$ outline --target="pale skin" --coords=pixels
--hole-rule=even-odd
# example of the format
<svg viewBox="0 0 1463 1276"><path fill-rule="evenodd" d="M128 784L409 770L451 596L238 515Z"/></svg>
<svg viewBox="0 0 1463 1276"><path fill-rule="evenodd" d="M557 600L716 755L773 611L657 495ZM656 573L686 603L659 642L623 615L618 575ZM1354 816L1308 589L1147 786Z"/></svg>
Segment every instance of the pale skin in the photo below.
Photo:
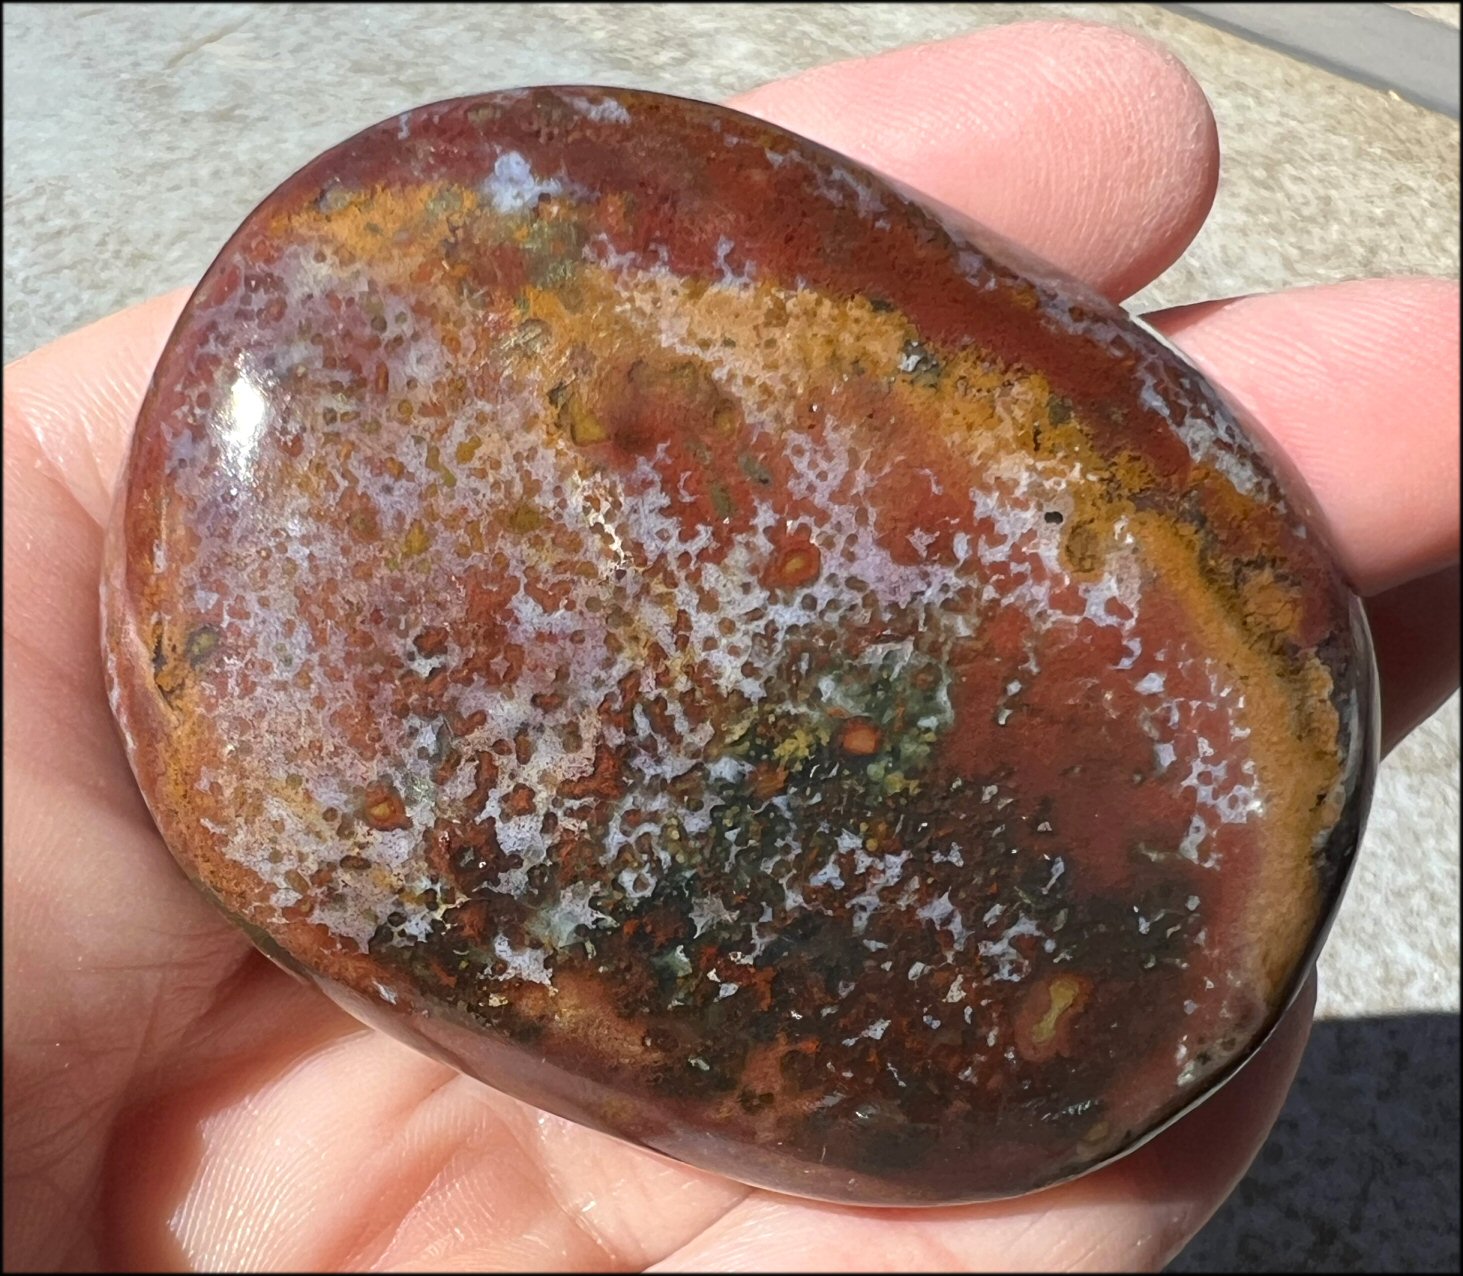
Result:
<svg viewBox="0 0 1463 1276"><path fill-rule="evenodd" d="M1227 1088L1134 1154L1074 1183L1010 1202L920 1211L841 1208L782 1197L682 1167L508 1099L362 1026L258 955L185 881L158 838L128 769L103 693L96 600L104 524L137 406L185 294L178 291L104 320L13 363L5 374L4 531L5 600L4 1264L6 1269L769 1270L1146 1270L1161 1267L1221 1204L1264 1141L1294 1075L1309 1029L1315 986L1309 983L1268 1044ZM1119 300L1142 288L1177 258L1205 219L1216 187L1219 142L1206 100L1184 68L1153 46L1106 28L1041 22L816 70L754 91L732 103L829 144L971 215ZM1214 302L1149 317L1254 416L1306 477L1374 624L1383 684L1384 749L1393 746L1458 686L1458 287L1447 280L1393 278Z"/></svg>

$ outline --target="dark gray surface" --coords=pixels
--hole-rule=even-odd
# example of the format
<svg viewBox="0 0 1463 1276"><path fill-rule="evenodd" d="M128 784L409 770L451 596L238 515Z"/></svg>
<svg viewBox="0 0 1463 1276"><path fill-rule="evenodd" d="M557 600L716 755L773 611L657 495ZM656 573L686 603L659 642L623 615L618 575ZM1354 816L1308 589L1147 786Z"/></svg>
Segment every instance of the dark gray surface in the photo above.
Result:
<svg viewBox="0 0 1463 1276"><path fill-rule="evenodd" d="M1408 1015L1316 1023L1296 1084L1269 1140L1235 1193L1168 1269L1172 1272L1455 1272L1459 1271L1460 1115L1460 1035L1457 1015Z"/></svg>
<svg viewBox="0 0 1463 1276"><path fill-rule="evenodd" d="M1173 3L1167 7L1370 86L1394 92L1417 104L1458 118L1460 59L1458 34L1429 19L1379 3Z"/></svg>

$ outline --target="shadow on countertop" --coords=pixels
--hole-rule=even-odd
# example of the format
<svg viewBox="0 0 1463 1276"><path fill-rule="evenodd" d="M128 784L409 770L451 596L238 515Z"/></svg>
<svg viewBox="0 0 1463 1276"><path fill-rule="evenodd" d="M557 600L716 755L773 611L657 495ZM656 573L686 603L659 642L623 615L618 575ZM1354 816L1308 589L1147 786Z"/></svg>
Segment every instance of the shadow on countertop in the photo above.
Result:
<svg viewBox="0 0 1463 1276"><path fill-rule="evenodd" d="M1316 1023L1295 1085L1271 1136L1237 1190L1206 1227L1166 1269L1170 1272L1458 1272L1460 1256L1460 1036L1458 1015L1420 1014Z"/></svg>

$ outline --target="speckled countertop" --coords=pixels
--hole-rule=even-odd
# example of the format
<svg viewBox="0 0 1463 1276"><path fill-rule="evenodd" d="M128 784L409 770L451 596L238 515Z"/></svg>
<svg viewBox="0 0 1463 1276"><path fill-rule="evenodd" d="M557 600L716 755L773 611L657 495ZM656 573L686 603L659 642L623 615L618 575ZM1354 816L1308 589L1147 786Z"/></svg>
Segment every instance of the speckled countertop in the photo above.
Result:
<svg viewBox="0 0 1463 1276"><path fill-rule="evenodd" d="M1133 301L1137 309L1380 273L1458 274L1459 123L1148 4L758 5L754 23L738 5L373 6L12 4L4 9L5 360L113 310L196 279L251 205L308 158L353 131L407 106L488 88L535 82L615 83L714 99L807 66L1030 17L1077 16L1149 34L1184 59L1211 98L1224 142L1224 172L1213 216L1181 261ZM1363 857L1321 964L1320 1019L1298 1084L1270 1142L1236 1195L1174 1265L1175 1270L1443 1271L1458 1268L1458 1068L1459 702L1456 696L1384 764ZM1398 5L1457 27L1458 5Z"/></svg>

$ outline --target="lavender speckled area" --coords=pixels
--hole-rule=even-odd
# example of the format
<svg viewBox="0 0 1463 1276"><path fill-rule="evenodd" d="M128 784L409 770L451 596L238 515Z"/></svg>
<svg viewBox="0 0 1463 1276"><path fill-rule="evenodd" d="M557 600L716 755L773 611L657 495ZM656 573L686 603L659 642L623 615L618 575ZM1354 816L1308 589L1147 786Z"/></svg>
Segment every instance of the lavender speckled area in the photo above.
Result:
<svg viewBox="0 0 1463 1276"><path fill-rule="evenodd" d="M714 99L806 66L1025 18L1067 16L1111 23L1158 38L1192 68L1214 104L1225 146L1225 175L1213 216L1183 259L1133 302L1137 309L1379 273L1458 274L1458 124L1147 4L874 6L761 5L753 24L739 5L403 7L12 5L5 9L5 359L118 308L196 279L253 203L300 164L355 129L404 107L465 92L538 81L618 83ZM1321 1025L1284 1118L1248 1180L1175 1266L1176 1270L1446 1270L1457 1267L1458 697L1383 765L1370 828L1349 896L1321 963ZM1457 5L1408 5L1452 25Z"/></svg>

